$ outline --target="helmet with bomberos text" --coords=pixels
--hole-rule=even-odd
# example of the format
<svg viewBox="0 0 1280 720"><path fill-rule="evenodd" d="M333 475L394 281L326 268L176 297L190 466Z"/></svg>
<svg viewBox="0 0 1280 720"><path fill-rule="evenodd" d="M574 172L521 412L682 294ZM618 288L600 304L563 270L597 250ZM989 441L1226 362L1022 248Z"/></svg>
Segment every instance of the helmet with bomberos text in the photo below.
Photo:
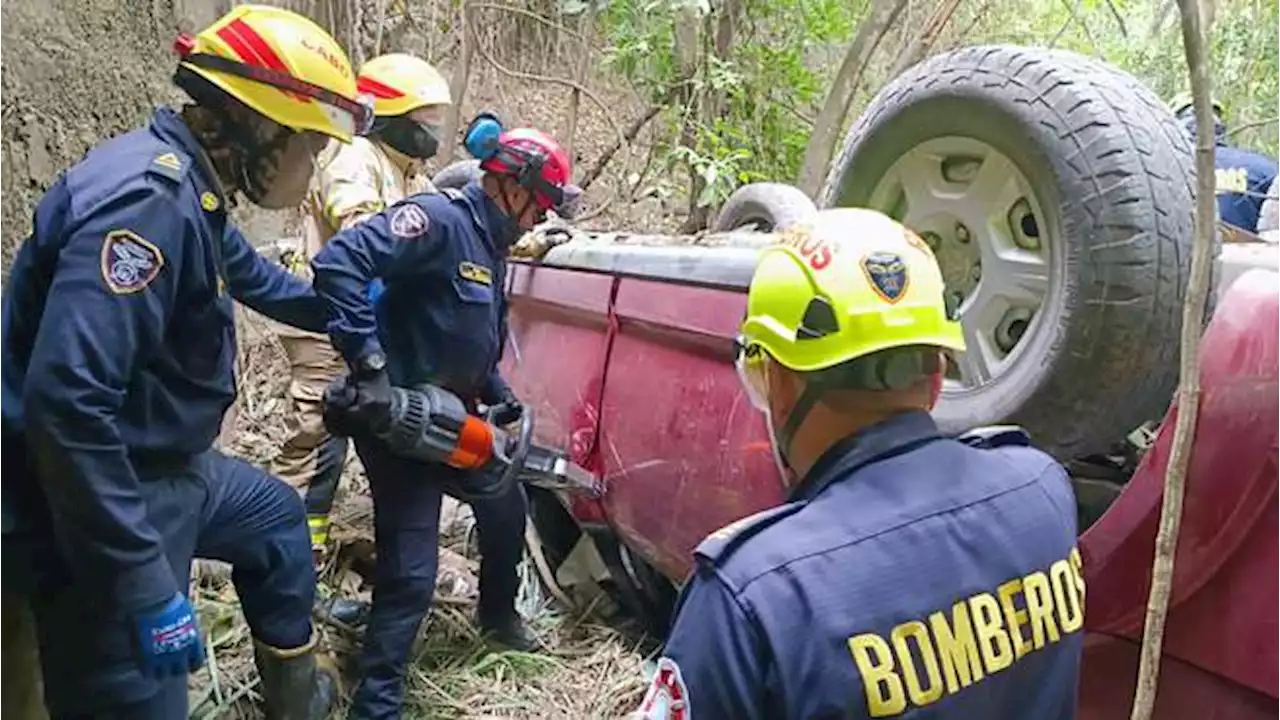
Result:
<svg viewBox="0 0 1280 720"><path fill-rule="evenodd" d="M181 58L179 68L195 74L259 114L294 132L313 131L347 142L368 130L372 122L372 100L358 96L355 74L344 50L327 32L306 17L281 8L250 4L240 5L194 36L182 33L173 46Z"/></svg>
<svg viewBox="0 0 1280 720"><path fill-rule="evenodd" d="M737 344L737 367L755 405L762 408L767 394L762 361L766 355L792 371L807 373L825 371L890 349L925 346L964 351L960 322L951 317L946 305L942 274L930 248L915 233L877 211L855 208L839 208L821 211L812 222L782 232L782 242L763 251L748 289L747 312ZM866 374L875 382L857 384L861 387L894 387L894 382L884 383L885 367L868 367Z"/></svg>

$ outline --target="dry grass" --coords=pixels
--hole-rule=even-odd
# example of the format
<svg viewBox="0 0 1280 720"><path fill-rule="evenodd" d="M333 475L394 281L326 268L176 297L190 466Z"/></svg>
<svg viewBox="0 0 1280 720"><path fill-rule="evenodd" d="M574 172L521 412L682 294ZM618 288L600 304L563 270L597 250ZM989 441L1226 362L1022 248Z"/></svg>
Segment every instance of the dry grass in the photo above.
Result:
<svg viewBox="0 0 1280 720"><path fill-rule="evenodd" d="M552 606L527 563L521 566L522 586L517 606L544 647L541 653L492 652L482 643L471 620L476 592L474 534L469 512L464 507L442 521L442 553L436 602L419 635L407 682L404 718L617 718L635 710L643 693L644 659L653 646L640 636L613 629L591 614L568 614ZM210 654L209 665L191 678L192 718L258 718L260 701L249 633L225 568L202 566L192 585ZM264 466L285 436L287 370L282 353L265 320L245 311L241 319L242 376L241 398L228 451ZM329 597L336 589L368 599L368 589L351 567L367 557L372 537L372 512L365 479L357 461L348 462L334 515L333 537L339 550L321 573L320 596ZM354 663L359 647L359 633L324 624L322 641L343 670L347 694L355 681Z"/></svg>

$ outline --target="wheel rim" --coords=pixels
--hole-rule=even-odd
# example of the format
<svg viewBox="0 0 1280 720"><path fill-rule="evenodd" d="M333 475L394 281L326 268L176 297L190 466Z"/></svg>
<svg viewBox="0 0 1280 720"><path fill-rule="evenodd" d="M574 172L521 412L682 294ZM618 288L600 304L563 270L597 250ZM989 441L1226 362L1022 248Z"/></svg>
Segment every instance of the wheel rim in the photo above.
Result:
<svg viewBox="0 0 1280 720"><path fill-rule="evenodd" d="M933 249L943 274L948 308L960 315L967 351L953 354L943 390L950 393L969 393L1002 380L1041 330L1041 317L1049 308L1053 295L1050 248L1046 236L1047 220L1024 172L1005 155L986 143L963 137L941 137L924 142L895 160L876 186L869 204L915 230Z"/></svg>

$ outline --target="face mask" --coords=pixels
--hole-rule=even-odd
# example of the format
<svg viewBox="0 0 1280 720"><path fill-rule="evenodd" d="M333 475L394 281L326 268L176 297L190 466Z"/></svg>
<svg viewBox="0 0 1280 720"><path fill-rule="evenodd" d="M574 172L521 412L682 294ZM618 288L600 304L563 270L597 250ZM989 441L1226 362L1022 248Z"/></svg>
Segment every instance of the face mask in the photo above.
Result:
<svg viewBox="0 0 1280 720"><path fill-rule="evenodd" d="M416 122L404 115L387 119L381 127L374 130L377 136L395 150L409 157L424 160L433 157L439 149L440 126L436 125L424 125Z"/></svg>
<svg viewBox="0 0 1280 720"><path fill-rule="evenodd" d="M755 352L749 354L739 338L739 347L735 364L741 384L753 408L763 413L765 417L774 463L778 470L780 480L785 488L791 487L794 474L791 470L773 421L773 413L768 402L768 386L765 365L768 361L763 355Z"/></svg>
<svg viewBox="0 0 1280 720"><path fill-rule="evenodd" d="M260 147L257 152L251 153L242 168L241 188L247 198L257 206L267 209L281 209L297 207L305 197L315 168L315 159L309 139L299 133L287 133L279 136L273 141Z"/></svg>
<svg viewBox="0 0 1280 720"><path fill-rule="evenodd" d="M524 231L519 222L520 217L526 212L530 204L534 203L534 198L530 194L523 206L518 208L516 203L512 200L508 190L508 186L504 184L501 190L502 203L500 204L502 228L495 228L495 241L503 245L509 245L521 236Z"/></svg>

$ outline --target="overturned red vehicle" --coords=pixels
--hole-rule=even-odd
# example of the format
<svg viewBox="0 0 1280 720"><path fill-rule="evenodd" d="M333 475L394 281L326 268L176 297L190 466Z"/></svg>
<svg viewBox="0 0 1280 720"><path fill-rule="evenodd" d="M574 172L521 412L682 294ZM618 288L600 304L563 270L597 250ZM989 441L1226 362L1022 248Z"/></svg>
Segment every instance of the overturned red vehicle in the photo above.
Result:
<svg viewBox="0 0 1280 720"><path fill-rule="evenodd" d="M874 206L911 226L933 247L962 318L968 351L956 357L935 417L950 432L996 422L1017 422L1071 470L1076 489L1087 587L1086 642L1079 717L1104 719L1129 717L1165 468L1172 436L1181 308L1189 267L1192 206L1190 146L1169 114L1134 78L1070 53L998 47L962 49L924 62L884 90L855 124L818 204ZM650 247L576 240L555 248L538 263L514 263L508 287L512 311L504 373L537 416L537 440L567 448L575 461L596 474L604 491L599 499L568 498L532 488L530 549L545 583L564 599L565 566L585 555L597 559L592 577L660 635L696 544L709 532L782 500L762 417L751 409L732 368L732 350L758 248L775 231L818 211L796 191L779 186L748 186L725 205L716 224L723 247ZM1202 390L1156 710L1157 718L1259 718L1277 715L1277 475L1280 274L1256 269L1218 283L1216 307L1203 336L1200 376ZM1221 256L1238 258L1240 248L1226 243Z"/></svg>

